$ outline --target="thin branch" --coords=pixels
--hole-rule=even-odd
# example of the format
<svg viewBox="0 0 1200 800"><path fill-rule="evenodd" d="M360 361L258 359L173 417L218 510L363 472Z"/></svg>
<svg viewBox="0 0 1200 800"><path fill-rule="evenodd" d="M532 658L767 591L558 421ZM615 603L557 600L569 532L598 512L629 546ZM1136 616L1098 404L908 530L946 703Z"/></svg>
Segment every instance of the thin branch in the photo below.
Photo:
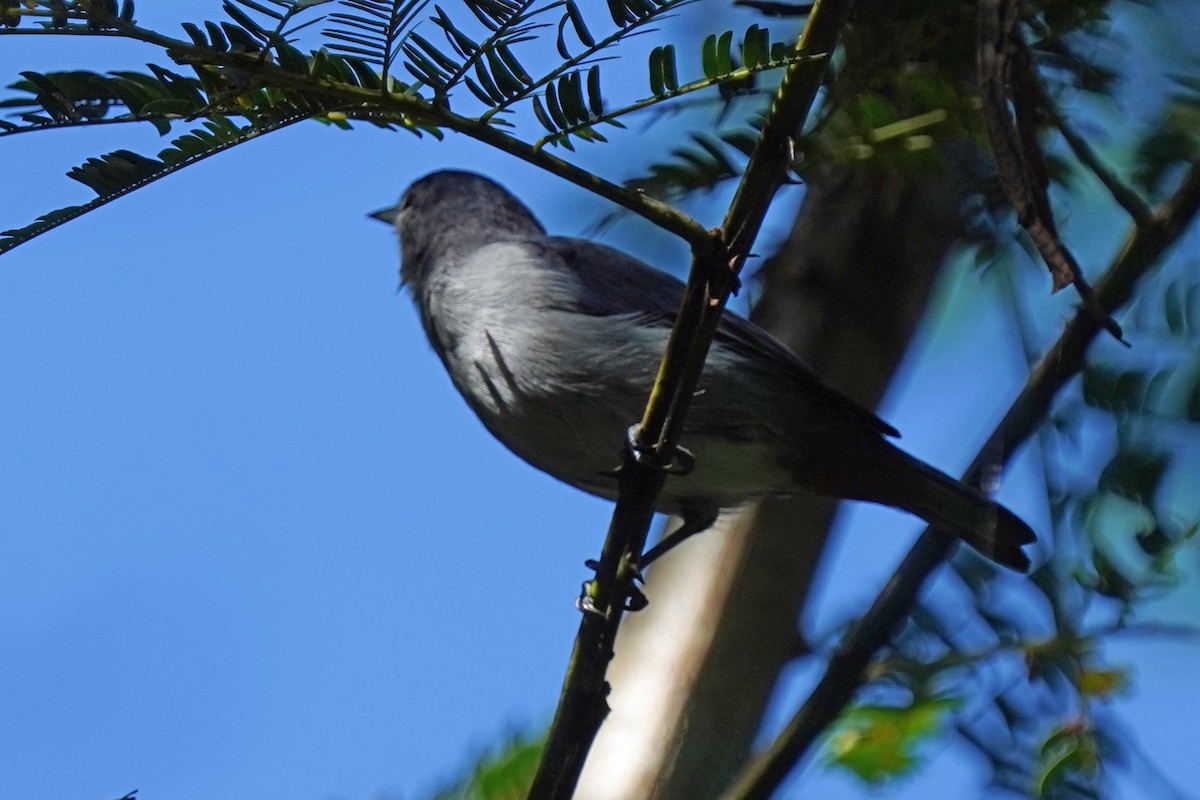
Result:
<svg viewBox="0 0 1200 800"><path fill-rule="evenodd" d="M871 666L871 675L880 675L899 669L914 670L926 675L930 675L962 667L972 667L1003 654L1019 651L1037 658L1053 655L1078 655L1086 650L1090 642L1123 635L1163 637L1200 645L1200 626L1155 622L1129 623L1117 622L1080 631L1061 631L1056 635L1033 640L1007 638L986 647L970 652L952 652L931 661L915 661L908 657L900 656L886 658Z"/></svg>
<svg viewBox="0 0 1200 800"><path fill-rule="evenodd" d="M69 36L74 35L92 37L106 37L129 38L126 34L116 30L108 29L91 29L79 26L64 28L14 28L0 27L0 36Z"/></svg>
<svg viewBox="0 0 1200 800"><path fill-rule="evenodd" d="M585 757L608 710L606 699L609 688L604 678L616 633L637 575L637 561L644 550L656 498L667 476L664 467L673 461L689 401L693 396L718 321L775 192L782 184L796 134L809 111L828 62L828 55L793 64L785 73L755 150L718 237L693 244L693 260L682 304L642 420L635 430L618 477L618 500L594 580L587 586L583 616L559 702L529 800L566 800L573 794ZM799 40L798 51L805 54L832 53L852 6L852 0L823 0L813 11Z"/></svg>
<svg viewBox="0 0 1200 800"><path fill-rule="evenodd" d="M190 118L179 114L161 114L142 116L131 115L127 114L107 118L48 122L6 128L0 122L0 138L18 134L66 128L72 129L115 124L122 124L143 122L150 123L157 121L170 123L186 120ZM224 116L234 116L228 114Z"/></svg>
<svg viewBox="0 0 1200 800"><path fill-rule="evenodd" d="M1123 182L1098 156L1087 141L1073 128L1041 85L1037 84L1035 88L1039 94L1040 104L1078 160L1087 167L1108 190L1115 200L1130 216L1136 224L1148 224L1153 212L1150 206L1142 196Z"/></svg>
<svg viewBox="0 0 1200 800"><path fill-rule="evenodd" d="M770 796L821 734L852 700L875 653L885 644L908 612L926 579L954 549L953 539L931 528L926 529L868 610L837 647L822 678L810 696L773 744L754 760L720 800L746 800ZM1087 348L1103 328L1090 310L1080 309L1039 365L962 479L968 484L981 487L984 478L1006 463L1015 449L1037 429L1059 390L1082 369ZM1127 303L1137 282L1175 242L1200 210L1200 164L1195 164L1174 195L1157 209L1147 225L1132 227L1119 254L1096 288L1096 301L1106 313L1113 313Z"/></svg>

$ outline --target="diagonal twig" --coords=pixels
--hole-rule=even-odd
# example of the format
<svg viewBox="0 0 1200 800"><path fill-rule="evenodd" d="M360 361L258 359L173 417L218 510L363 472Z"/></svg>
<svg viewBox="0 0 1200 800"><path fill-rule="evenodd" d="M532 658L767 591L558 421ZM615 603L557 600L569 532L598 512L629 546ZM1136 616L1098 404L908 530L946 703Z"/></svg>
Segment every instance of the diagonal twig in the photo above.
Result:
<svg viewBox="0 0 1200 800"><path fill-rule="evenodd" d="M814 100L831 53L846 22L853 0L823 0L813 11L797 45L800 53L827 55L793 64L785 73L754 152L723 224L706 244L693 242L693 260L684 298L642 420L618 476L619 497L594 580L589 585L584 601L589 611L583 615L559 703L530 795L531 800L566 800L572 795L588 751L608 710L606 699L609 688L604 679L614 640L637 572L637 561L644 549L657 495L667 476L661 465L671 463L690 399L694 393L718 320L773 197L782 184L791 159L792 143Z"/></svg>
<svg viewBox="0 0 1200 800"><path fill-rule="evenodd" d="M1052 99L1040 84L1035 87L1039 94L1039 105L1057 129L1078 160L1088 168L1105 187L1116 201L1130 216L1136 224L1147 224L1152 214L1152 210L1148 203L1132 188L1124 183L1120 179L1100 158L1094 151L1089 143L1073 128Z"/></svg>

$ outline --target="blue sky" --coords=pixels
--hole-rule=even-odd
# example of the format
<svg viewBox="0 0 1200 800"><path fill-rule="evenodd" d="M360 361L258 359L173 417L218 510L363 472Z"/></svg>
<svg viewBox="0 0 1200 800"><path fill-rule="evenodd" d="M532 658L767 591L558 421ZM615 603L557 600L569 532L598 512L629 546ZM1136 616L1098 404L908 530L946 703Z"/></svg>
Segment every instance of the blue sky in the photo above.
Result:
<svg viewBox="0 0 1200 800"><path fill-rule="evenodd" d="M456 772L472 754L512 728L543 724L552 710L578 618L572 602L607 525L610 507L532 470L495 443L462 403L427 345L407 296L397 294L398 249L390 232L364 215L395 200L410 181L436 168L480 170L518 191L554 233L582 235L608 207L583 191L457 136L442 142L364 128L348 134L312 123L293 127L197 165L14 251L0 263L0 531L0 796L111 799L137 787L145 798L370 798L385 790L413 798ZM906 447L951 472L960 468L1015 394L1025 366L1006 318L993 311L956 312L970 297L995 292L986 279L965 270L938 290L946 309L931 319L883 414L904 431ZM149 127L24 135L3 139L2 226L16 226L87 195L61 174L84 158L121 147L152 153L164 144ZM1200 773L1176 712L1198 704L1197 649L1163 643L1123 653L1150 676L1126 706L1149 751L1180 786L1200 785ZM824 614L834 620L867 602L919 529L916 521L885 509L857 507L835 556ZM0 38L0 75L7 84L23 69L136 67L158 54L120 42ZM642 224L624 221L604 233L605 240L673 271L686 266L685 247ZM148 25L219 16L216 0L143 3L138 16ZM1033 521L1041 518L1034 470L1016 471L1001 496ZM948 791L979 779L969 759L941 759L932 779ZM581 160L617 180L637 168L596 147ZM760 250L783 233L799 195L784 196L760 240ZM692 208L705 224L718 222L723 195ZM1072 307L1066 296L1044 303L1045 320L1062 319ZM1096 253L1111 252L1119 227L1091 236ZM824 776L817 785L845 792L854 784ZM638 141L656 147L654 130Z"/></svg>

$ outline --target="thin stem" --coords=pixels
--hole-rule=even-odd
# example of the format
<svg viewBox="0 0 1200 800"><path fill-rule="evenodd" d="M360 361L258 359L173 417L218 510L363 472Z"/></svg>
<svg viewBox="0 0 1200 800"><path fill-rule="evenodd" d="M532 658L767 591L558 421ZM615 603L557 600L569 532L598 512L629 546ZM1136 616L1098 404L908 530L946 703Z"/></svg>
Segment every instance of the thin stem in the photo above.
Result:
<svg viewBox="0 0 1200 800"><path fill-rule="evenodd" d="M672 462L689 401L693 398L707 352L727 298L790 160L780 160L775 154L791 152L791 141L808 112L829 58L817 56L788 67L767 118L760 141L729 211L725 230L693 243L693 260L684 297L642 420L618 477L618 500L601 559L585 600L595 610L584 614L546 747L529 796L531 800L567 800L573 793L586 756L608 710L606 699L609 688L604 678L626 598L630 595L638 559L643 551L658 492L666 479L663 466ZM853 0L823 0L815 5L800 40L800 53L832 53ZM732 242L727 235L730 230L742 232Z"/></svg>
<svg viewBox="0 0 1200 800"><path fill-rule="evenodd" d="M1120 180L1117 176L1098 156L1087 141L1077 133L1041 85L1036 84L1041 105L1078 160L1087 167L1108 190L1116 202L1128 213L1136 224L1145 224L1149 222L1153 211L1147 202L1135 191Z"/></svg>
<svg viewBox="0 0 1200 800"><path fill-rule="evenodd" d="M175 122L187 120L185 116L177 114L160 114L151 116L145 116L123 115L98 119L75 120L59 122L40 123L10 128L0 128L0 138L7 136L25 133L66 128L72 129L105 125L160 121L167 122Z"/></svg>

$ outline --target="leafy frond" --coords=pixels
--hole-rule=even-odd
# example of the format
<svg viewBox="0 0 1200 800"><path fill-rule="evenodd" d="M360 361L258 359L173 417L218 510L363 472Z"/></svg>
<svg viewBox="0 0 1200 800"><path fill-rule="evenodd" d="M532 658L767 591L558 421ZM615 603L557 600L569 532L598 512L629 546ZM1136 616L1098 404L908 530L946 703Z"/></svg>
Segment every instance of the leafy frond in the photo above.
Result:
<svg viewBox="0 0 1200 800"><path fill-rule="evenodd" d="M195 67L196 77L185 76L151 64L150 73L120 72L107 75L82 71L43 75L29 72L12 87L24 95L0 102L0 107L18 108L24 126L5 121L0 124L0 135L42 127L51 127L87 115L99 119L154 122L165 133L173 122L205 116L203 125L178 138L154 158L123 150L92 158L67 174L92 189L98 196L89 202L52 211L28 226L0 233L0 254L130 192L226 149L302 120L313 118L345 128L355 119L381 127L441 135L437 128L397 113L354 107L341 111L319 94L276 89L251 89L239 84L237 75L215 67ZM335 80L355 87L379 88L379 76L362 61L321 52L308 59L287 44L279 44L280 67L315 78ZM104 117L120 107L126 113ZM240 126L233 118L247 120Z"/></svg>
<svg viewBox="0 0 1200 800"><path fill-rule="evenodd" d="M169 131L171 123L198 112L204 105L200 81L164 71L158 76L132 72L117 72L107 75L79 70L44 74L28 71L22 73L23 79L7 87L21 94L0 101L0 109L11 109L11 115L21 123L0 119L0 136L49 128L100 122L149 122L163 134Z"/></svg>
<svg viewBox="0 0 1200 800"><path fill-rule="evenodd" d="M393 63L405 45L405 40L416 17L428 5L428 0L340 0L340 5L350 10L331 13L327 18L333 25L321 32L331 40L329 48L361 59L378 67L385 76L390 72Z"/></svg>
<svg viewBox="0 0 1200 800"><path fill-rule="evenodd" d="M791 64L801 57L793 48L770 43L768 32L756 24L736 39L731 32L708 38L701 48L704 77L682 84L673 45L652 50L647 96L630 104L606 107L601 62L611 57L606 51L652 27L693 0L614 0L607 5L615 28L603 33L577 0L463 0L485 35L463 29L438 5L423 31L416 28L429 0L339 0L335 12L301 21L300 14L334 0L223 0L224 20L181 23L186 37L172 38L137 26L129 3L118 7L116 0L34 0L21 6L21 18L41 16L38 22L72 34L99 30L158 45L195 74L189 76L152 64L147 73L26 73L0 105L12 114L0 123L0 135L57 127L145 121L164 134L180 123L206 119L216 128L195 134L209 149L240 141L227 126L232 125L247 136L272 130L279 119L304 116L344 128L354 121L439 135L442 124L492 142L506 115L523 102L547 133L531 146L513 138L509 145L535 153L547 144L572 148L575 141L606 141L599 126L625 127L618 118L686 94L712 88L727 98L753 82L758 72ZM98 192L97 201L51 214L29 228L14 231L5 243L6 250L50 227L198 159L199 150L180 158L148 159L123 151L92 161L72 174ZM707 165L707 186L739 168L723 148L740 140L699 136L675 154L693 167ZM551 41L562 61L540 75L526 66L526 49L532 41ZM295 34L322 19L329 48L304 52ZM475 116L451 112L451 102L465 96L484 106ZM413 83L390 74L401 60Z"/></svg>
<svg viewBox="0 0 1200 800"><path fill-rule="evenodd" d="M110 28L113 21L130 22L134 19L134 0L78 0L22 0L18 3L13 0L4 0L0 5L0 25L9 29L17 28L25 20L30 20L39 27L59 31L94 32Z"/></svg>
<svg viewBox="0 0 1200 800"><path fill-rule="evenodd" d="M671 151L672 159L651 164L648 174L628 180L625 185L654 197L667 199L698 191L710 191L720 183L741 174L741 162L752 153L756 145L762 120L757 118L744 128L727 130L714 135L699 133L691 133L691 145L679 147Z"/></svg>
<svg viewBox="0 0 1200 800"><path fill-rule="evenodd" d="M298 16L309 9L333 0L224 0L223 9L233 22L204 22L202 26L189 22L181 23L190 40L198 46L222 53L260 54L263 59L270 53L287 46L297 32L320 21L320 16L303 23L292 24Z"/></svg>
<svg viewBox="0 0 1200 800"><path fill-rule="evenodd" d="M606 141L593 127L600 123L617 124L617 118L657 105L662 101L713 88L718 89L720 97L727 103L734 97L750 93L758 74L812 57L782 43L771 44L768 30L753 24L745 33L742 42L742 60L732 54L733 31L708 36L700 47L704 78L680 85L675 46L670 44L656 47L651 51L648 64L650 97L605 112L598 66L592 66L587 73L585 96L581 69L562 74L556 83L546 84L543 104L536 95L533 99L535 115L549 133L536 143L539 147L547 143L570 147L570 136L576 136L586 141ZM708 159L709 174L677 187L681 191L697 188L710 188L717 181L737 174L720 154ZM694 159L687 158L690 164L695 167Z"/></svg>
<svg viewBox="0 0 1200 800"><path fill-rule="evenodd" d="M490 108L516 95L532 80L513 52L514 45L534 39L534 32L551 24L533 19L561 4L556 2L535 9L533 0L466 0L466 5L488 32L485 38L476 42L439 6L435 6L435 14L428 18L442 33L448 46L438 44L411 29L397 42L404 59L404 66L414 78L433 89L437 105L449 105L451 92L456 86L465 85L471 93Z"/></svg>
<svg viewBox="0 0 1200 800"><path fill-rule="evenodd" d="M240 126L225 117L213 117L205 121L204 125L173 141L172 146L160 152L157 158L146 157L127 150L118 150L98 158L93 158L68 172L68 176L90 188L97 194L96 198L86 203L49 212L30 225L0 232L0 254L141 187L233 146L307 118L308 112L282 117L268 124Z"/></svg>

